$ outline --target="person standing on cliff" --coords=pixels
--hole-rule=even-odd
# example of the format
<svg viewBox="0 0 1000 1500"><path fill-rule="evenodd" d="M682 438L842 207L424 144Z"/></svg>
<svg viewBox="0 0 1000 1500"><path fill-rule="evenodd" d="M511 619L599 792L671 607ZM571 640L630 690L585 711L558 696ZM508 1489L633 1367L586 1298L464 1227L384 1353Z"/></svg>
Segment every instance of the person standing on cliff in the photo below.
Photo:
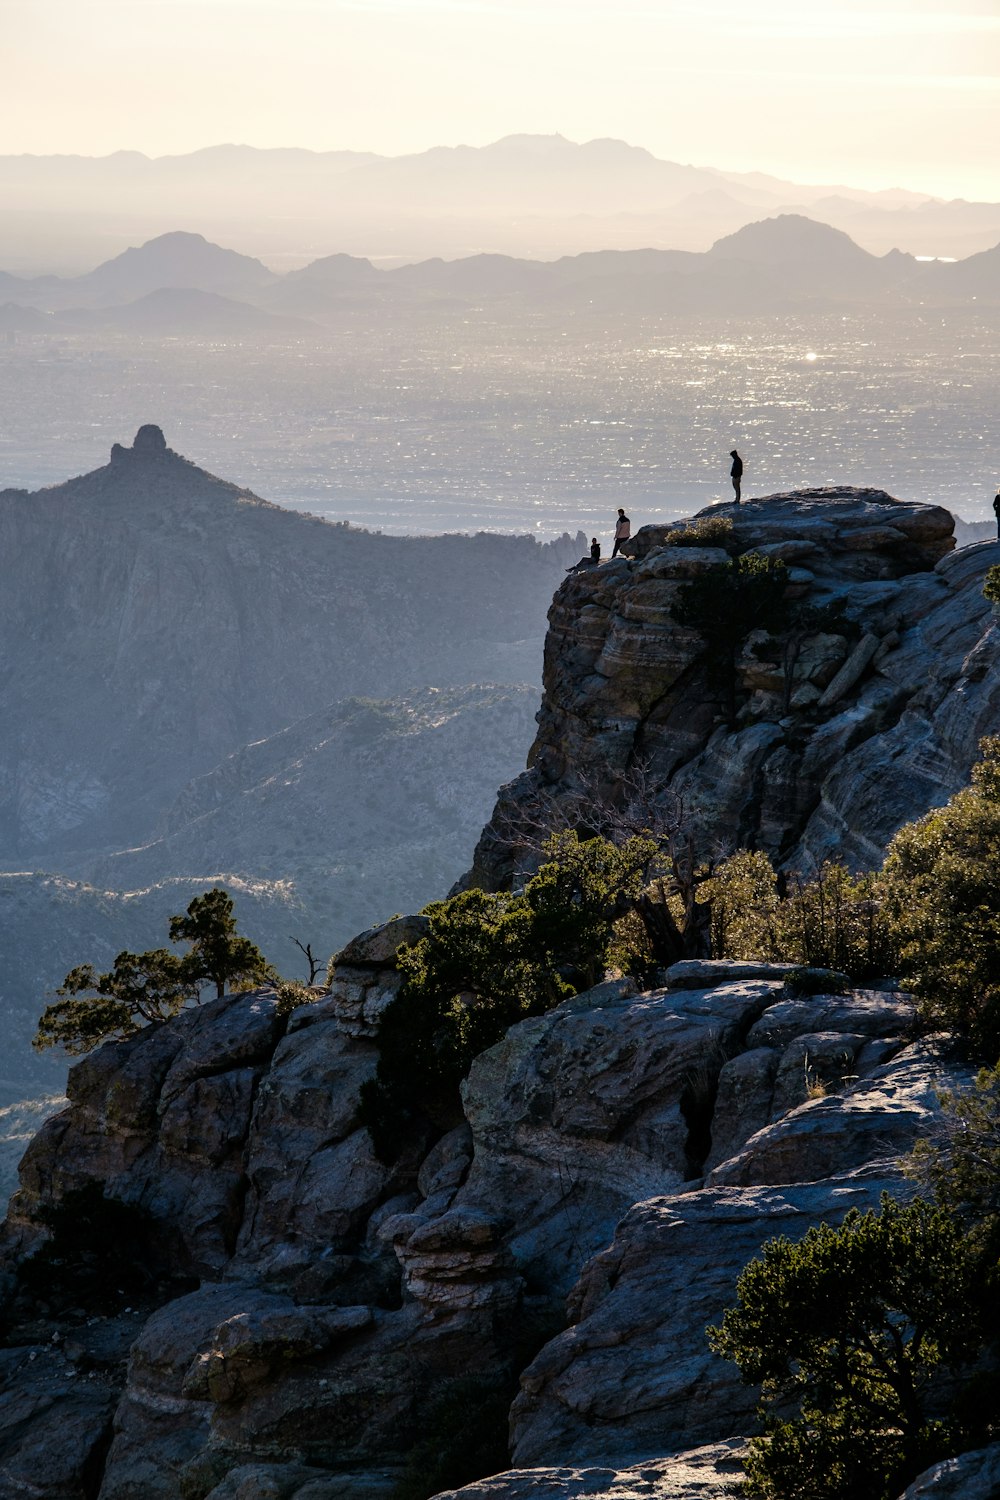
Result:
<svg viewBox="0 0 1000 1500"><path fill-rule="evenodd" d="M993 502L993 508L997 523L998 540L1000 540L1000 490L998 490Z"/></svg>
<svg viewBox="0 0 1000 1500"><path fill-rule="evenodd" d="M614 545L612 553L612 560L617 556L621 547L630 537L630 520L626 515L623 508L619 508L614 534Z"/></svg>
<svg viewBox="0 0 1000 1500"><path fill-rule="evenodd" d="M741 500L741 483L743 471L743 462L737 450L731 450L730 456L733 461L730 472L732 484L735 494L735 503L739 504Z"/></svg>

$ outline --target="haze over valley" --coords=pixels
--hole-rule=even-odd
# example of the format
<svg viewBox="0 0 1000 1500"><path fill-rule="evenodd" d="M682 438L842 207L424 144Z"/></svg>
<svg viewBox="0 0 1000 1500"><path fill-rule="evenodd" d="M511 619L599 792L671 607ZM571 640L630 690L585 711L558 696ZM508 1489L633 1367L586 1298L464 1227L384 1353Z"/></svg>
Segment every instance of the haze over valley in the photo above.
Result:
<svg viewBox="0 0 1000 1500"><path fill-rule="evenodd" d="M948 262L864 251L842 232L793 214L749 224L705 253L659 251L583 254L551 262L484 256L383 269L337 252L286 274L190 233L171 232L73 278L7 276L0 287L0 395L7 418L0 438L5 483L31 489L93 466L122 429L157 415L209 469L232 475L284 505L399 533L489 529L551 537L579 528L604 533L617 504L658 520L710 503L725 491L726 453L736 443L747 453L748 483L761 493L820 478L863 483L874 475L896 493L945 504L972 521L985 517L992 492L988 445L998 368L1000 248Z"/></svg>

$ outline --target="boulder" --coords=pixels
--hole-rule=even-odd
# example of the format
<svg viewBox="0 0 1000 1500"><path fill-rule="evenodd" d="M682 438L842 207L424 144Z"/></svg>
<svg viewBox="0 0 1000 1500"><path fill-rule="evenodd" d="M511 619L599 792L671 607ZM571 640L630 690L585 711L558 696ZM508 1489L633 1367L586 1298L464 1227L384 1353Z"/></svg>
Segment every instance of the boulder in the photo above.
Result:
<svg viewBox="0 0 1000 1500"><path fill-rule="evenodd" d="M571 1327L549 1343L522 1375L520 1393L511 1411L514 1466L627 1462L636 1452L661 1453L726 1439L753 1430L756 1392L742 1383L736 1367L712 1353L704 1332L731 1305L737 1276L766 1240L783 1235L795 1241L819 1220L837 1223L850 1207L876 1207L882 1190L904 1191L895 1167L883 1172L865 1170L787 1187L714 1187L639 1202L620 1223L611 1246L588 1262L570 1299Z"/></svg>
<svg viewBox="0 0 1000 1500"><path fill-rule="evenodd" d="M245 1188L244 1155L256 1090L285 1026L273 989L215 1000L183 1013L168 1025L149 1027L123 1042L107 1043L71 1070L67 1089L71 1107L48 1122L29 1147L20 1170L21 1187L13 1199L5 1235L11 1249L30 1245L41 1233L36 1214L43 1203L58 1203L68 1192L94 1181L104 1184L108 1195L145 1210L159 1226L162 1247L172 1269L199 1274L219 1272L232 1254L241 1221Z"/></svg>
<svg viewBox="0 0 1000 1500"><path fill-rule="evenodd" d="M333 959L334 970L341 966L348 968L369 967L379 968L393 965L398 949L405 945L413 945L428 933L428 922L425 917L415 915L396 917L387 922L369 929L352 939Z"/></svg>
<svg viewBox="0 0 1000 1500"><path fill-rule="evenodd" d="M606 983L510 1030L504 1040L477 1058L463 1087L463 1104L472 1132L474 1155L467 1180L456 1196L455 1205L508 1215L508 1242L521 1272L554 1291L569 1287L584 1256L607 1242L620 1216L638 1199L680 1187L701 1173L716 1080L725 1060L740 1049L742 1035L775 995L776 981L764 979L736 981L709 989L657 990L638 996L629 982Z"/></svg>
<svg viewBox="0 0 1000 1500"><path fill-rule="evenodd" d="M994 1500L1000 1490L1000 1444L969 1452L934 1465L907 1487L900 1500Z"/></svg>
<svg viewBox="0 0 1000 1500"><path fill-rule="evenodd" d="M939 1093L955 1080L954 1070L945 1066L936 1047L920 1043L907 1048L867 1078L808 1100L749 1137L738 1153L716 1166L707 1179L712 1186L740 1186L812 1182L844 1171L880 1163L887 1169L921 1138L933 1135L940 1119Z"/></svg>
<svg viewBox="0 0 1000 1500"><path fill-rule="evenodd" d="M415 1358L410 1379L406 1379L407 1363L380 1335L377 1316L365 1308L307 1309L244 1282L205 1288L170 1304L148 1320L130 1353L125 1391L115 1416L115 1431L101 1491L102 1500L169 1500L194 1488L203 1495L255 1451L264 1459L280 1450L333 1470L384 1451L400 1453L400 1444L413 1440L410 1425L398 1425L412 1407L427 1369ZM371 1422L358 1425L356 1413L369 1402Z"/></svg>
<svg viewBox="0 0 1000 1500"><path fill-rule="evenodd" d="M466 1319L469 1314L488 1314L491 1319L517 1306L523 1289L523 1279L518 1275L512 1254L504 1242L502 1221L473 1208L453 1208L429 1220L417 1213L394 1220L393 1244L403 1270L403 1288L428 1318Z"/></svg>
<svg viewBox="0 0 1000 1500"><path fill-rule="evenodd" d="M117 1397L114 1386L99 1376L95 1378L78 1370L58 1347L48 1344L42 1346L22 1345L0 1350L0 1496L43 1496L58 1500L80 1500L94 1493L93 1484L100 1471Z"/></svg>
<svg viewBox="0 0 1000 1500"><path fill-rule="evenodd" d="M590 1467L534 1468L508 1471L455 1490L440 1493L434 1500L585 1500L685 1500L728 1500L742 1475L741 1455L744 1444L736 1439L664 1457L652 1457L642 1462L619 1468L600 1464Z"/></svg>

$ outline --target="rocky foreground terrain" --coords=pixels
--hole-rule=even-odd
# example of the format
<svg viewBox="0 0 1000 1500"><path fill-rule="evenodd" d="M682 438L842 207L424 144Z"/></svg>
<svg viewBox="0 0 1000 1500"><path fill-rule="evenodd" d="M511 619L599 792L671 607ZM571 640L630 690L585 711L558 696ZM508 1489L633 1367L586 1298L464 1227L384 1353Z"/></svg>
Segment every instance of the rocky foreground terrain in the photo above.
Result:
<svg viewBox="0 0 1000 1500"><path fill-rule="evenodd" d="M196 1288L155 1309L140 1298L108 1315L82 1317L65 1308L14 1330L3 1360L7 1394L0 1432L0 1494L99 1495L109 1500L270 1495L312 1500L389 1500L440 1393L460 1377L501 1384L518 1323L557 1330L523 1372L511 1415L513 1463L518 1471L549 1470L543 1490L529 1471L472 1490L474 1495L723 1494L743 1434L753 1429L754 1394L707 1346L703 1329L728 1305L737 1273L764 1241L907 1190L897 1158L935 1125L938 1087L954 1079L932 1044L911 1041L912 1004L892 990L786 999L780 965L679 964L654 992L611 981L512 1031L476 1061L464 1090L465 1124L436 1142L420 1141L392 1170L379 1163L355 1117L359 1087L374 1071L373 1019L396 983L391 947L416 929L405 921L367 934L345 952L330 996L284 1017L269 991L211 1003L171 1024L104 1048L71 1072L69 1109L48 1122L28 1150L6 1231L6 1265L37 1243L43 1207L91 1181L148 1213L170 1268Z"/></svg>
<svg viewBox="0 0 1000 1500"><path fill-rule="evenodd" d="M78 1500L391 1500L425 1434L438 1443L475 1429L491 1404L510 1416L509 1467L458 1492L468 1499L722 1500L736 1481L757 1395L707 1345L704 1330L731 1303L736 1276L765 1240L911 1191L899 1158L939 1122L938 1090L965 1080L939 1041L916 1036L912 1001L893 986L803 997L781 964L685 961L661 973L652 989L614 978L516 1027L475 1061L463 1088L464 1122L441 1137L416 1136L392 1168L379 1161L358 1121L358 1092L376 1068L376 1021L400 984L396 952L423 931L424 918L404 917L361 934L339 954L328 992L289 1013L271 990L219 1000L94 1053L71 1071L68 1109L46 1123L27 1151L3 1236L6 1348L1 1352L0 1493ZM667 613L680 580L719 560L640 532L632 559L569 577L553 604L535 768L500 799L517 809L545 775L551 809L572 792L570 767L586 764L611 790L632 755L654 751L665 784L682 775L705 844L737 835L807 862L833 849L860 861L899 825L964 782L979 733L996 726L997 636L979 589L994 545L954 553L947 514L868 493L838 491L748 503L735 521L740 543L792 548L792 587L841 599L856 628L803 639L786 682L765 654L740 663L743 722L726 728L699 669L697 644ZM29 1298L18 1280L24 1257L44 1244L57 1206L92 1183L139 1211L134 1234L148 1277L83 1306L56 1286ZM989 1449L928 1474L907 1493L973 1499L995 1494L999 1458ZM513 858L509 818L494 821L480 845L477 869L496 882Z"/></svg>

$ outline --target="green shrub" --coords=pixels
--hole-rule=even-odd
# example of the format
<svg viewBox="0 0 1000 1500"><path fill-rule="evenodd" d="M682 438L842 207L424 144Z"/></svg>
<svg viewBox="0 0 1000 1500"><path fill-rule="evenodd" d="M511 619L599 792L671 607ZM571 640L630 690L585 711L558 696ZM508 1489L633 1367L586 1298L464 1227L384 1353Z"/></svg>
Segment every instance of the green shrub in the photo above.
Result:
<svg viewBox="0 0 1000 1500"><path fill-rule="evenodd" d="M275 972L255 943L237 932L233 900L224 889L216 887L193 899L184 913L171 917L169 923L170 942L186 942L190 948L183 960L189 979L196 984L209 983L215 986L217 998L223 998L228 984L231 991L245 990L274 979Z"/></svg>
<svg viewBox="0 0 1000 1500"><path fill-rule="evenodd" d="M990 565L986 573L982 592L987 601L995 605L1000 604L1000 564Z"/></svg>
<svg viewBox="0 0 1000 1500"><path fill-rule="evenodd" d="M781 944L777 925L777 914L780 903L776 873L767 855L759 851L739 850L721 863L700 888L701 899L709 903L711 952L713 957L751 960L778 959Z"/></svg>
<svg viewBox="0 0 1000 1500"><path fill-rule="evenodd" d="M712 1348L738 1365L745 1381L760 1386L764 1435L751 1440L746 1468L749 1493L771 1500L892 1500L925 1466L961 1448L967 1434L929 1382L937 1369L959 1370L975 1357L981 1345L978 1267L951 1215L920 1200L903 1208L884 1195L879 1213L850 1211L839 1229L825 1224L810 1229L801 1241L774 1240L744 1269L737 1284L737 1303L708 1334Z"/></svg>
<svg viewBox="0 0 1000 1500"><path fill-rule="evenodd" d="M712 956L790 962L809 970L827 970L857 981L888 976L898 967L899 955L878 876L852 874L840 863L825 863L813 879L795 878L784 897L779 892L779 880L766 854L743 850L724 861L702 887L702 897L711 903Z"/></svg>
<svg viewBox="0 0 1000 1500"><path fill-rule="evenodd" d="M108 1039L129 1037L145 1025L166 1021L198 997L198 986L189 975L182 958L164 948L139 954L123 951L117 955L112 970L98 975L91 964L79 965L70 972L57 992L61 998L44 1009L33 1044L38 1051L59 1044L71 1055L84 1054Z"/></svg>
<svg viewBox="0 0 1000 1500"><path fill-rule="evenodd" d="M315 1004L322 996L323 992L297 980L282 980L275 986L276 1008L279 1015L286 1016L301 1006Z"/></svg>
<svg viewBox="0 0 1000 1500"><path fill-rule="evenodd" d="M664 545L672 547L716 547L730 550L736 545L733 533L733 523L730 517L719 515L705 515L689 521L682 527L667 533L664 538Z"/></svg>
<svg viewBox="0 0 1000 1500"><path fill-rule="evenodd" d="M940 1093L939 1098L944 1114L944 1130L931 1141L920 1141L907 1161L908 1171L933 1192L936 1201L967 1224L974 1239L984 1244L994 1271L1000 1251L1000 1066L979 1071L972 1088Z"/></svg>
<svg viewBox="0 0 1000 1500"><path fill-rule="evenodd" d="M926 1023L949 1030L971 1055L992 1066L1000 1056L1000 737L982 740L983 759L972 769L972 785L952 797L947 805L902 828L891 842L883 870L883 882L894 932L900 946L902 973L917 994Z"/></svg>
<svg viewBox="0 0 1000 1500"><path fill-rule="evenodd" d="M199 998L202 984L211 983L220 998L228 986L241 990L277 977L258 947L237 932L232 898L221 888L215 888L191 900L185 913L169 918L169 941L188 943L188 952L181 956L163 948L138 954L124 951L117 955L112 970L99 975L90 963L73 968L56 993L60 998L44 1010L32 1045L38 1050L60 1045L71 1055L86 1053L105 1041L123 1039L147 1025L165 1022Z"/></svg>
<svg viewBox="0 0 1000 1500"><path fill-rule="evenodd" d="M638 895L656 847L650 840L632 837L619 847L602 838L582 840L572 831L551 838L545 847L551 857L519 894L471 890L427 907L429 934L396 958L405 979L399 993L380 1017L376 1037L380 1057L376 1074L361 1090L361 1115L381 1159L391 1163L426 1124L447 1129L461 1118L459 1086L475 1057L500 1039L514 1022L549 1008L603 976L618 914Z"/></svg>
<svg viewBox="0 0 1000 1500"><path fill-rule="evenodd" d="M826 861L812 880L797 879L778 912L780 957L809 969L826 969L859 981L890 976L898 965L898 954L878 877L870 874L853 875L843 864Z"/></svg>

